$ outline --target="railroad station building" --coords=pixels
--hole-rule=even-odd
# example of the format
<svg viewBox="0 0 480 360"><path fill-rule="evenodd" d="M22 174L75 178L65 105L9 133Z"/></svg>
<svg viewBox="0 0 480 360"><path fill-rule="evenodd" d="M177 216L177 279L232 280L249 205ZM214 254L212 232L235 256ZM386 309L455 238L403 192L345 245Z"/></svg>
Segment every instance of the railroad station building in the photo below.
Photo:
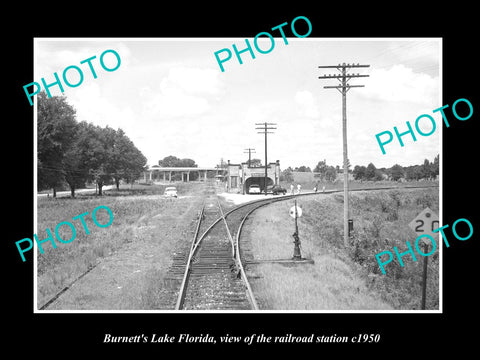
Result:
<svg viewBox="0 0 480 360"><path fill-rule="evenodd" d="M206 167L161 167L157 165L152 165L149 169L144 171L144 182L153 182L157 181L162 182L172 182L172 174L181 174L181 181L186 182L193 180L190 175L193 173L199 174L195 178L200 181L207 181L207 172L213 172L216 176L221 175L226 171L220 168Z"/></svg>
<svg viewBox="0 0 480 360"><path fill-rule="evenodd" d="M225 181L225 186L228 192L239 192L245 194L249 194L249 187L253 184L258 184L263 193L265 186L265 166L249 166L248 162L238 164L234 164L229 161L226 168L194 167L161 167L157 165L153 165L143 173L144 182L156 182L167 183L175 180L179 181L188 182L193 180L202 181L207 181L207 173L210 173L209 177L213 177L219 181ZM280 172L280 165L278 160L267 165L267 186L279 184Z"/></svg>
<svg viewBox="0 0 480 360"><path fill-rule="evenodd" d="M227 186L228 192L235 191L240 191L244 194L248 194L250 185L257 184L260 186L261 191L264 191L265 185L265 166L260 166L250 167L248 162L237 164L233 164L228 161L227 170ZM280 168L279 159L276 162L267 164L267 186L279 184L280 172Z"/></svg>

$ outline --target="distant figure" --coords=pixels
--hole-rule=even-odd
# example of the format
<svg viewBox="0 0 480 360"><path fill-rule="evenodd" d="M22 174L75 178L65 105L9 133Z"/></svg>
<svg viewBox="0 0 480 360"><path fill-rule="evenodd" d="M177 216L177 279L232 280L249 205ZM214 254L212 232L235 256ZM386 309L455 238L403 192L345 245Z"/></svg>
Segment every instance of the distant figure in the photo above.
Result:
<svg viewBox="0 0 480 360"><path fill-rule="evenodd" d="M313 189L316 194L317 191L317 186L314 186L314 189Z"/></svg>
<svg viewBox="0 0 480 360"><path fill-rule="evenodd" d="M325 192L325 187L324 185L322 191Z"/></svg>
<svg viewBox="0 0 480 360"><path fill-rule="evenodd" d="M291 193L293 196L294 192L294 187L293 182L290 186Z"/></svg>
<svg viewBox="0 0 480 360"><path fill-rule="evenodd" d="M297 194L299 194L301 189L301 185L299 184L297 184Z"/></svg>

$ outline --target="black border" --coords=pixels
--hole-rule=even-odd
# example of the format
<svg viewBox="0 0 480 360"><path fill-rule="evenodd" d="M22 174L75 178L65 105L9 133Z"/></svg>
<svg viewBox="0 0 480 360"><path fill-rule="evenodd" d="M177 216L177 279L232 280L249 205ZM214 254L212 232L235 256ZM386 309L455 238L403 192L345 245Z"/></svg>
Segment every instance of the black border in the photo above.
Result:
<svg viewBox="0 0 480 360"><path fill-rule="evenodd" d="M291 333L297 335L319 334L348 336L363 333L381 334L381 341L377 344L316 344L287 347L316 353L332 350L338 353L348 349L373 355L382 348L399 352L405 356L457 346L465 351L474 345L474 332L468 325L475 311L475 258L478 251L478 215L474 211L476 154L474 150L478 96L473 90L477 77L475 63L475 7L456 2L447 9L442 5L425 9L406 3L386 3L380 6L372 3L336 4L329 6L322 3L297 9L280 3L271 4L261 11L258 6L246 3L222 3L215 6L181 4L181 10L160 3L139 4L111 3L103 9L98 5L86 4L69 7L49 1L36 8L29 7L14 13L18 20L2 25L8 51L2 58L7 75L6 91L8 112L4 122L4 186L8 199L5 203L5 260L4 272L8 287L4 294L4 310L8 316L6 346L21 352L26 345L34 351L94 355L95 351L120 352L131 349L141 354L146 351L168 357L166 350L230 350L232 345L218 345L101 344L105 333L123 336L154 333L176 335L180 333L222 335L244 335L264 333L269 336ZM443 128L443 224L451 224L459 218L469 218L475 229L472 239L464 242L453 240L450 248L444 248L443 314L142 314L33 314L33 260L31 255L24 264L19 258L14 242L33 234L33 130L31 125L33 111L26 101L22 86L33 81L33 37L232 37L251 38L260 32L300 15L308 17L313 25L312 37L443 37L443 104L451 104L459 98L467 98L474 106L474 116L465 122L452 120L450 128ZM288 345L265 345L247 347L253 351L282 352Z"/></svg>

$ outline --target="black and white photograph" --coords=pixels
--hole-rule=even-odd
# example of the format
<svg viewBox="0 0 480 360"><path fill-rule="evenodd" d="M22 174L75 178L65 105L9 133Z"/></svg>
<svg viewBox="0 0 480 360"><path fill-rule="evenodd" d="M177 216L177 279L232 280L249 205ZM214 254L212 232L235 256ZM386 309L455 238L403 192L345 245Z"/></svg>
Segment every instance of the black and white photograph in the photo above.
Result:
<svg viewBox="0 0 480 360"><path fill-rule="evenodd" d="M436 330L445 339L447 328L458 328L473 304L476 213L472 208L475 160L474 141L477 99L466 83L475 83L475 73L469 81L458 65L470 58L471 48L461 47L472 35L453 36L446 26L404 30L387 28L388 16L376 17L368 31L327 30L322 14L288 10L248 18L214 16L207 29L207 19L168 28L166 19L155 31L120 30L58 31L34 30L22 42L26 55L14 68L29 68L15 78L15 107L22 110L12 123L24 146L7 149L6 169L21 169L17 186L5 191L11 195L7 255L12 265L18 315L31 329L69 333L87 346L116 350L128 348L162 354L169 349L283 348L286 344L305 349L361 348L370 352L401 345L403 334L434 342ZM456 332L452 344L463 336Z"/></svg>
<svg viewBox="0 0 480 360"><path fill-rule="evenodd" d="M441 38L369 39L274 38L265 35L251 44L244 39L36 39L36 75L44 74L43 88L37 96L37 231L36 278L38 310L231 311L367 311L441 310L438 234L441 184L440 178L441 126L441 112L433 113L441 102ZM223 63L223 73L213 53L218 50L239 56ZM408 226L426 208L432 217ZM468 103L458 104L458 114L468 116ZM63 74L58 84L51 84L55 72ZM416 241L417 235L430 233L429 237ZM268 55L257 51L274 48ZM356 60L346 64L342 59Z"/></svg>

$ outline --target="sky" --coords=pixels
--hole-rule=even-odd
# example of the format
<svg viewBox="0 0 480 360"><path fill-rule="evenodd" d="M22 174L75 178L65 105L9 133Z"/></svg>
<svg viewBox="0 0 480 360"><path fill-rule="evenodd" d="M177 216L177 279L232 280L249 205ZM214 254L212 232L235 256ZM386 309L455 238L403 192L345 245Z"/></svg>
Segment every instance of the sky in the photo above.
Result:
<svg viewBox="0 0 480 360"><path fill-rule="evenodd" d="M432 111L442 106L441 72L442 44L440 38L301 38L288 38L288 44L280 37L275 39L273 51L263 55L254 49L255 59L247 52L241 54L243 65L234 56L223 64L225 71L221 71L214 54L225 47L232 51L232 43L242 50L246 47L245 38L206 38L202 39L160 38L155 39L127 38L95 39L35 38L34 82L45 78L46 84L54 82L54 71L61 78L65 68L74 64L82 69L85 80L77 87L64 86L64 96L75 109L78 120L123 130L146 157L150 166L169 155L193 159L199 166L212 167L220 163L220 159L240 164L249 158L244 149L255 148L254 158L264 159L264 135L257 132L255 123L266 122L275 123L276 128L268 137L268 162L280 161L281 168L307 166L313 169L320 160L334 166L343 164L342 119L342 97L339 91L322 87L339 84L337 79L318 79L325 74L338 74L338 69L318 69L319 65L336 65L340 63L369 64L370 68L357 68L350 71L370 76L350 80L350 85L366 85L362 88L351 88L347 94L348 159L353 166L373 164L378 168L399 164L403 166L422 164L425 158L431 161L441 152L442 115ZM407 120L414 129L416 118L423 114L431 115L436 121L437 129L430 137L417 134L415 143L410 135L403 136L404 147L395 139L384 147L387 153L383 155L374 135L397 127L400 132L407 131ZM100 55L109 48L120 54L121 64L116 71L104 71L99 62ZM98 77L94 79L88 65L79 63L95 55L92 63ZM418 125L425 134L433 128L425 117ZM113 54L107 53L104 58L107 67L116 66ZM271 40L261 38L258 44L261 49L269 49ZM67 72L71 83L79 82L74 70ZM53 96L62 95L57 85L49 88Z"/></svg>

